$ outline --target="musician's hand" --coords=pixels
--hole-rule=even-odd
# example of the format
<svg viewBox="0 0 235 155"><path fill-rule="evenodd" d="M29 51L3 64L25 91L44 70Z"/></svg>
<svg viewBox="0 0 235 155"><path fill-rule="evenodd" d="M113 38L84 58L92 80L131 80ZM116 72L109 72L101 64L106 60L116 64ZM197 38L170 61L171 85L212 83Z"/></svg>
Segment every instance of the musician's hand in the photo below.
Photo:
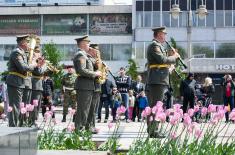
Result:
<svg viewBox="0 0 235 155"><path fill-rule="evenodd" d="M172 64L169 68L169 72L172 73L172 72L175 68L174 64L173 66Z"/></svg>
<svg viewBox="0 0 235 155"><path fill-rule="evenodd" d="M175 52L173 55L176 59L179 58L180 58L180 57L179 53Z"/></svg>
<svg viewBox="0 0 235 155"><path fill-rule="evenodd" d="M100 71L96 71L95 73L96 77L100 77L102 74L102 72Z"/></svg>

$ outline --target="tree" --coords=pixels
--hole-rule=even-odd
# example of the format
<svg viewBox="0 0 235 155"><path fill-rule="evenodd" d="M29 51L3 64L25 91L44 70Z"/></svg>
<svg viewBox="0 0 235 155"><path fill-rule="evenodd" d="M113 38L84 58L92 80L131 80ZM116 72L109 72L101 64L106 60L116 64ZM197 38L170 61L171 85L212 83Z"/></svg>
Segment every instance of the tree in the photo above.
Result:
<svg viewBox="0 0 235 155"><path fill-rule="evenodd" d="M57 72L53 71L49 72L51 73L51 78L53 79L55 87L55 89L60 89L61 87L61 81L63 74L63 66L61 65L59 65L59 63L62 59L62 55L61 53L53 42L47 44L45 44L43 48L44 53L43 54L46 59L48 64L53 66L54 67L60 71Z"/></svg>
<svg viewBox="0 0 235 155"><path fill-rule="evenodd" d="M228 43L224 43L220 45L217 51L216 56L218 58L235 58L235 44Z"/></svg>
<svg viewBox="0 0 235 155"><path fill-rule="evenodd" d="M132 76L130 77L134 80L136 80L138 75L137 68L137 64L136 63L133 59L129 59L128 61L129 67L128 65L127 75Z"/></svg>

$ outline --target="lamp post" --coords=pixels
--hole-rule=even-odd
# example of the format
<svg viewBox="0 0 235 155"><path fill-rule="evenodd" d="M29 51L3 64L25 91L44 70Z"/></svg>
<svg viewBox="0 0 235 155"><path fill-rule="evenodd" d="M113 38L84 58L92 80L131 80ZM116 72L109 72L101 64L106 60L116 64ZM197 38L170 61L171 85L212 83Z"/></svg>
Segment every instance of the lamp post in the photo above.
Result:
<svg viewBox="0 0 235 155"><path fill-rule="evenodd" d="M190 62L192 55L192 47L191 43L192 27L193 24L192 17L191 0L187 0L187 50L189 62L188 65L188 70L190 73L191 69L191 60ZM203 20L208 13L207 12L206 6L204 4L204 0L201 0L201 5L199 5L199 7L196 12L196 14L198 14L199 19ZM170 13L172 14L172 18L177 19L182 11L180 9L179 4L177 4L177 0L175 0L175 2L172 6Z"/></svg>

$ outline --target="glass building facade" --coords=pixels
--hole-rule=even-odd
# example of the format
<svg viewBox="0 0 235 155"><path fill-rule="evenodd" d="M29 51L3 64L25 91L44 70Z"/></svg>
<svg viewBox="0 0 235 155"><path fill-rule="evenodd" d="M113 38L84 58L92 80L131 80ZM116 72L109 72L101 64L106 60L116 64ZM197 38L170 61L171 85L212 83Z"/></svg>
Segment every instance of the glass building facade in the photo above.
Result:
<svg viewBox="0 0 235 155"><path fill-rule="evenodd" d="M206 7L208 11L208 15L204 19L200 19L197 13L197 10L202 3L202 0L147 0L136 0L133 6L135 17L134 24L136 35L139 30L148 29L155 27L162 26L166 26L169 31L173 30L172 37L177 36L177 29L185 30L186 34L189 22L190 22L188 18L189 9L191 6L192 14L192 22L190 23L192 26L192 39L190 40L191 48L191 58L235 58L235 35L230 34L235 31L235 0L203 0L203 2ZM136 39L133 45L135 49L136 59L145 59L146 47L149 43L149 39L139 41L137 34ZM172 6L175 2L178 4L182 12L177 19L173 18L171 13L170 13ZM177 44L181 47L185 49L186 53L185 52L186 58L189 57L189 52L187 52L188 42L187 38L183 39L176 40ZM224 38L216 39L217 36L205 37L207 30L213 31L213 35L217 35L217 33L224 33ZM202 30L200 35L205 38L201 40L200 38L195 39L193 33L197 33L197 29Z"/></svg>

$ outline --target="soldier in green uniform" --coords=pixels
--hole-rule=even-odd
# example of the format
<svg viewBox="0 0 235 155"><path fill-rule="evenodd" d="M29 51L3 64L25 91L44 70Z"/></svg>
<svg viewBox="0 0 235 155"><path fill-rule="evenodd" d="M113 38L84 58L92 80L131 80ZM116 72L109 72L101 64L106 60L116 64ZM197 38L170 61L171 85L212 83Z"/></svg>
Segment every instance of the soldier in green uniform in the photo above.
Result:
<svg viewBox="0 0 235 155"><path fill-rule="evenodd" d="M86 128L92 131L92 133L96 134L97 133L97 129L95 127L95 118L98 105L100 100L101 88L101 80L100 82L99 78L96 78L94 82L95 86L94 92L93 96L90 110L91 110L88 116L88 120L87 123ZM94 69L95 71L99 70L102 64L100 57L100 53L98 44L90 44L90 49L88 53L88 57L92 60L94 67ZM91 113L92 112L94 113Z"/></svg>
<svg viewBox="0 0 235 155"><path fill-rule="evenodd" d="M13 109L11 113L9 113L9 126L11 127L22 126L22 120L19 120L20 116L20 104L22 101L23 97L23 93L26 86L26 80L30 75L28 73L38 69L38 64L34 63L33 62L30 66L28 63L28 59L26 53L29 49L29 35L24 35L20 36L17 36L17 40L16 40L18 45L16 49L11 53L8 64L8 69L9 73L7 77L6 82L8 89L9 105L13 107Z"/></svg>
<svg viewBox="0 0 235 155"><path fill-rule="evenodd" d="M89 113L93 113L94 108L90 110L91 106L92 100L94 94L95 86L95 78L101 76L101 72L99 71L94 71L94 66L92 62L91 58L89 58L87 53L89 50L89 43L90 41L87 35L83 37L75 39L77 42L78 47L78 51L75 55L73 59L74 67L76 71L77 75L77 78L75 82L75 89L77 93L77 112L75 122L75 126L76 130L79 130L84 128L88 124L88 117Z"/></svg>
<svg viewBox="0 0 235 155"><path fill-rule="evenodd" d="M32 91L31 100L31 104L34 104L36 99L38 105L34 107L34 112L32 117L30 118L32 119L31 121L32 125L35 125L35 122L38 118L39 112L40 106L41 108L42 93L43 89L42 84L43 74L47 71L47 67L44 64L44 60L41 55L41 51L39 46L36 46L34 50L34 59L39 63L43 65L41 66L44 66L37 70L34 70L32 73Z"/></svg>
<svg viewBox="0 0 235 155"><path fill-rule="evenodd" d="M153 28L154 36L154 38L152 42L148 47L147 52L147 60L148 66L147 75L147 79L146 83L147 83L146 93L149 101L149 105L151 108L155 105L157 101L163 101L164 95L164 94L167 90L169 85L169 69L173 63L174 64L179 56L179 55L175 50L173 51L171 56L168 55L167 52L166 48L164 47L166 32L166 28L164 27ZM149 122L151 121L147 121L148 127L147 132L148 130L148 133L151 138L158 137L160 135L156 132L157 124L155 121Z"/></svg>
<svg viewBox="0 0 235 155"><path fill-rule="evenodd" d="M67 66L67 74L64 75L62 79L62 94L64 95L63 110L63 117L62 122L66 122L66 116L68 113L68 107L70 104L72 108L75 109L76 109L76 92L74 88L75 81L77 77L77 75L75 74L72 66Z"/></svg>

